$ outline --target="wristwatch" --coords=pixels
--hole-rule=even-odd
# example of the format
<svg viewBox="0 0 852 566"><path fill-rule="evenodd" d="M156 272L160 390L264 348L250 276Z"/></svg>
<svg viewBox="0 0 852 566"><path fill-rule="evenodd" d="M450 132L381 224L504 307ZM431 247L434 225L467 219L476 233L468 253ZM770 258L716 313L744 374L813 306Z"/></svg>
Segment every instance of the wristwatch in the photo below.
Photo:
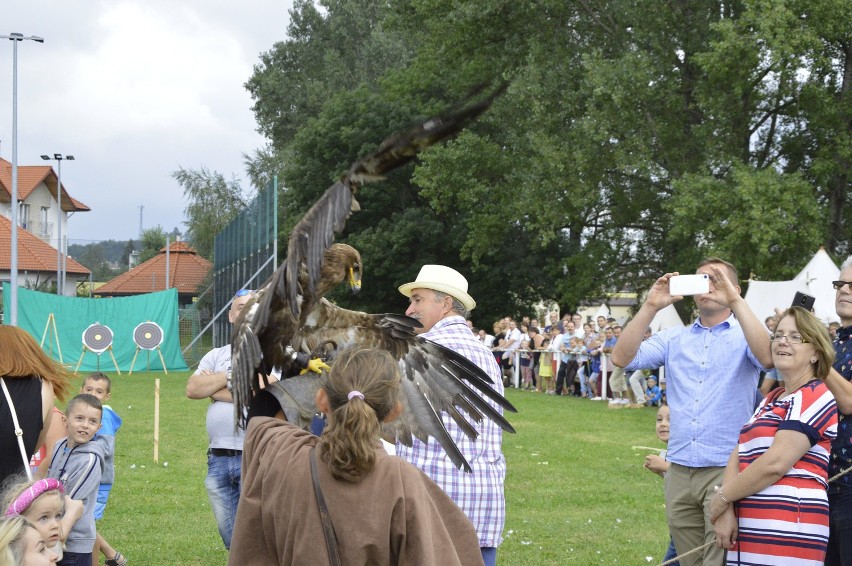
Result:
<svg viewBox="0 0 852 566"><path fill-rule="evenodd" d="M232 391L233 388L231 376L231 372L229 370L226 374L226 387L228 391Z"/></svg>

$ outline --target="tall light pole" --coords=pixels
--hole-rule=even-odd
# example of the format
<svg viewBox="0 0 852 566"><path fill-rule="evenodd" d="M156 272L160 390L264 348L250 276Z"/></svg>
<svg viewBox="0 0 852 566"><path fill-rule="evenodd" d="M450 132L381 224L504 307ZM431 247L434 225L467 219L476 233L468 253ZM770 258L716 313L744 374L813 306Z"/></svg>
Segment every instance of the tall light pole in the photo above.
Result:
<svg viewBox="0 0 852 566"><path fill-rule="evenodd" d="M64 275L62 267L63 266L62 223L63 218L61 204L62 196L61 173L61 165L63 160L74 160L74 155L68 155L64 156L60 153L55 153L52 157L48 155L40 155L43 160L57 160L57 201L58 205L57 226L57 295L64 295Z"/></svg>
<svg viewBox="0 0 852 566"><path fill-rule="evenodd" d="M17 300L18 276L18 239L17 235L18 223L17 146L17 49L18 43L24 40L30 40L40 43L44 42L43 38L35 36L24 37L22 33L11 33L7 35L0 35L0 39L10 39L13 43L13 121L12 144L12 184L11 207L11 220L12 228L11 232L10 299L10 318L8 323L13 326L17 326L18 304Z"/></svg>

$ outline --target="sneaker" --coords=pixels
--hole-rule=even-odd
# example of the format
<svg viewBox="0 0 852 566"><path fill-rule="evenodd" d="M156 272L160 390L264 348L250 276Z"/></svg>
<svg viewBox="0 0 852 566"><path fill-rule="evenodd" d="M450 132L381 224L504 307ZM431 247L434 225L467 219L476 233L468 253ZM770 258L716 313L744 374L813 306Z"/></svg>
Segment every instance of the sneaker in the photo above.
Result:
<svg viewBox="0 0 852 566"><path fill-rule="evenodd" d="M600 401L603 399L599 396L595 396L597 397L591 397L590 400L593 401Z"/></svg>
<svg viewBox="0 0 852 566"><path fill-rule="evenodd" d="M618 403L622 405L628 405L630 404L630 400L626 398L621 398L617 400Z"/></svg>
<svg viewBox="0 0 852 566"><path fill-rule="evenodd" d="M120 552L116 551L116 553L112 559L108 559L104 561L104 566L127 566L128 562L127 558L123 556Z"/></svg>

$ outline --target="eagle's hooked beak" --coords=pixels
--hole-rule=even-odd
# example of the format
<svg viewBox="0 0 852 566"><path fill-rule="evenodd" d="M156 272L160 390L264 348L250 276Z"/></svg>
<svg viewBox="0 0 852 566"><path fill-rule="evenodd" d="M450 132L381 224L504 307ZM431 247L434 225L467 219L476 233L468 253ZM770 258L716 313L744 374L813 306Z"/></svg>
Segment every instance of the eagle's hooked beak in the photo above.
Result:
<svg viewBox="0 0 852 566"><path fill-rule="evenodd" d="M361 282L360 278L356 278L356 276L353 268L351 266L349 269L349 279L350 293L354 294L358 293L361 289Z"/></svg>

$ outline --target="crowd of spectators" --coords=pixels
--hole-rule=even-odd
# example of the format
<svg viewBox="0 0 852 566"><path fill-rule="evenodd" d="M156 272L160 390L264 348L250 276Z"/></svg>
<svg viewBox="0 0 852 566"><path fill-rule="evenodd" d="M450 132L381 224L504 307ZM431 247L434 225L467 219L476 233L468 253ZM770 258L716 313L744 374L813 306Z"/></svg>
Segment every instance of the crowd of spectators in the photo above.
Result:
<svg viewBox="0 0 852 566"><path fill-rule="evenodd" d="M579 397L600 401L606 395L612 408L658 406L665 402L664 384L660 384L657 371L639 370L626 376L623 369L614 366L608 358L623 329L612 317L599 316L593 320L589 316L585 321L579 313L566 313L561 318L557 312L551 310L546 317L546 323L543 327L537 318L524 316L519 321L507 316L493 323L490 334L485 328L476 328L469 319L468 324L486 347L491 349L503 373L504 387L515 387L546 394ZM602 387L602 380L606 380L606 388Z"/></svg>

